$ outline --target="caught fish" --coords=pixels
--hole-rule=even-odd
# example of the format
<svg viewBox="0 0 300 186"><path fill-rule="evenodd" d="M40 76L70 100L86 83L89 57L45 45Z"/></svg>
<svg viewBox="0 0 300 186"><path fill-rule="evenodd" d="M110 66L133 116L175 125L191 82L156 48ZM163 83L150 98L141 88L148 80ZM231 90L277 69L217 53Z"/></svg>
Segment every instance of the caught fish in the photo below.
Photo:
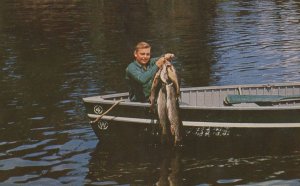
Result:
<svg viewBox="0 0 300 186"><path fill-rule="evenodd" d="M153 81L151 89L151 94L149 99L151 104L150 109L151 112L154 112L155 103L155 99L157 96L157 112L160 125L162 129L162 143L166 143L169 139L170 135L174 136L174 146L180 145L182 138L182 122L180 116L178 99L180 95L180 89L177 74L175 69L171 62L167 61L163 66L156 74ZM157 92L157 88L159 88L158 95Z"/></svg>
<svg viewBox="0 0 300 186"><path fill-rule="evenodd" d="M164 144L165 144L169 143L170 139L170 130L168 130L170 125L168 121L168 117L167 102L167 94L166 87L162 86L159 90L157 100L157 110L159 122L162 130L161 142Z"/></svg>
<svg viewBox="0 0 300 186"><path fill-rule="evenodd" d="M176 97L178 98L180 95L180 88L178 78L176 71L174 67L170 62L166 62L167 68L166 67L167 71L167 74L168 78L172 81L175 87L176 91Z"/></svg>
<svg viewBox="0 0 300 186"><path fill-rule="evenodd" d="M176 89L174 83L173 83L166 85L167 99L166 105L167 107L167 114L170 125L171 134L174 136L175 136L175 146L179 145L178 142L179 144L182 140L182 121L180 117L179 109L179 105L177 97L177 93L175 89Z"/></svg>

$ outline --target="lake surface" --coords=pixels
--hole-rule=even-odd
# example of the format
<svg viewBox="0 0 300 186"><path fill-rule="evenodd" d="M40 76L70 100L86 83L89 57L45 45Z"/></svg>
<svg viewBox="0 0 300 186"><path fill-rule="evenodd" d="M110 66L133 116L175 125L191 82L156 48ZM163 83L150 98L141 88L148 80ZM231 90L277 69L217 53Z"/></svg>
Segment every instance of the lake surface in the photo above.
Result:
<svg viewBox="0 0 300 186"><path fill-rule="evenodd" d="M182 149L163 149L155 143L141 142L133 142L122 139L108 141L98 140L89 125L82 100L83 97L107 93L128 91L124 78L126 66L133 60L133 49L136 43L143 40L151 43L153 56L158 56L167 52L173 52L177 57L174 63L180 74L182 87L217 85L286 82L300 81L300 2L275 0L255 1L222 0L216 1L179 0L175 1L144 0L136 1L34 1L5 0L0 2L0 169L0 181L2 185L166 185L172 183L176 185L300 185L300 159L299 130L247 130L241 131L222 129L217 133L209 133L210 129L201 129L202 133Z"/></svg>

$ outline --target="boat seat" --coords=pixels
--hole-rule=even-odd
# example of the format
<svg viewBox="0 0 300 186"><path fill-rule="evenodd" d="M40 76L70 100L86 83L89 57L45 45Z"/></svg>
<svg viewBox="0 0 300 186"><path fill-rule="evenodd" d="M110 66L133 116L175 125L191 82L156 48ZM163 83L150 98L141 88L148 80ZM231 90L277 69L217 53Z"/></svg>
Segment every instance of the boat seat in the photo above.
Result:
<svg viewBox="0 0 300 186"><path fill-rule="evenodd" d="M287 96L277 95L227 95L224 100L224 105L230 105L244 103L255 103L259 105L259 104L270 103L274 103L292 101L300 101L300 95L291 95Z"/></svg>

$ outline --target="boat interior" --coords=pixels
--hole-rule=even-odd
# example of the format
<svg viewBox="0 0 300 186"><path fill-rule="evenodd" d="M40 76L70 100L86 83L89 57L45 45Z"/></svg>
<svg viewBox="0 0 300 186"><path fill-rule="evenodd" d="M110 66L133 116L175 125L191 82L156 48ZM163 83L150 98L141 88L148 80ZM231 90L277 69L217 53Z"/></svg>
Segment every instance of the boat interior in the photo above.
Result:
<svg viewBox="0 0 300 186"><path fill-rule="evenodd" d="M281 107L290 106L300 106L300 83L288 84L285 83L281 84L253 85L242 85L220 86L199 87L189 88L181 88L181 94L179 102L181 106L204 107L250 107L273 106ZM94 99L112 100L113 101L122 100L126 102L130 102L128 98L128 93L121 93L117 94L109 94L107 95L94 97Z"/></svg>
<svg viewBox="0 0 300 186"><path fill-rule="evenodd" d="M289 86L285 85L262 85L258 86L256 85L250 86L251 85L244 86L227 86L217 87L193 88L191 89L187 88L182 89L181 94L181 104L184 105L194 106L215 107L242 106L240 107L267 106L288 106L295 105L300 106L300 85L293 85Z"/></svg>

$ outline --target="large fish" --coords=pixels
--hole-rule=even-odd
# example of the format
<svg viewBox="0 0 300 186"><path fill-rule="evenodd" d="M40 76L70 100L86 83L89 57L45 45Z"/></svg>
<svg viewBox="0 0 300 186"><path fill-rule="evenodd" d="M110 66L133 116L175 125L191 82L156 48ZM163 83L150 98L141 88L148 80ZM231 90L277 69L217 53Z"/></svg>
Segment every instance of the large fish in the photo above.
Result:
<svg viewBox="0 0 300 186"><path fill-rule="evenodd" d="M174 83L172 83L166 85L167 99L166 105L167 107L167 114L170 125L171 134L174 136L175 136L175 142L174 140L175 146L180 145L179 143L182 141L182 122L180 116L179 110L178 96L177 92L176 92Z"/></svg>
<svg viewBox="0 0 300 186"><path fill-rule="evenodd" d="M156 74L153 80L150 98L149 98L151 106L149 111L154 112L155 103L155 99L157 96L157 112L160 125L162 128L162 143L168 143L170 134L174 137L174 145L176 146L181 144L182 140L182 122L180 116L178 99L180 95L180 89L177 74L175 69L171 62L167 61L163 66ZM158 95L157 92L157 88L159 88Z"/></svg>

